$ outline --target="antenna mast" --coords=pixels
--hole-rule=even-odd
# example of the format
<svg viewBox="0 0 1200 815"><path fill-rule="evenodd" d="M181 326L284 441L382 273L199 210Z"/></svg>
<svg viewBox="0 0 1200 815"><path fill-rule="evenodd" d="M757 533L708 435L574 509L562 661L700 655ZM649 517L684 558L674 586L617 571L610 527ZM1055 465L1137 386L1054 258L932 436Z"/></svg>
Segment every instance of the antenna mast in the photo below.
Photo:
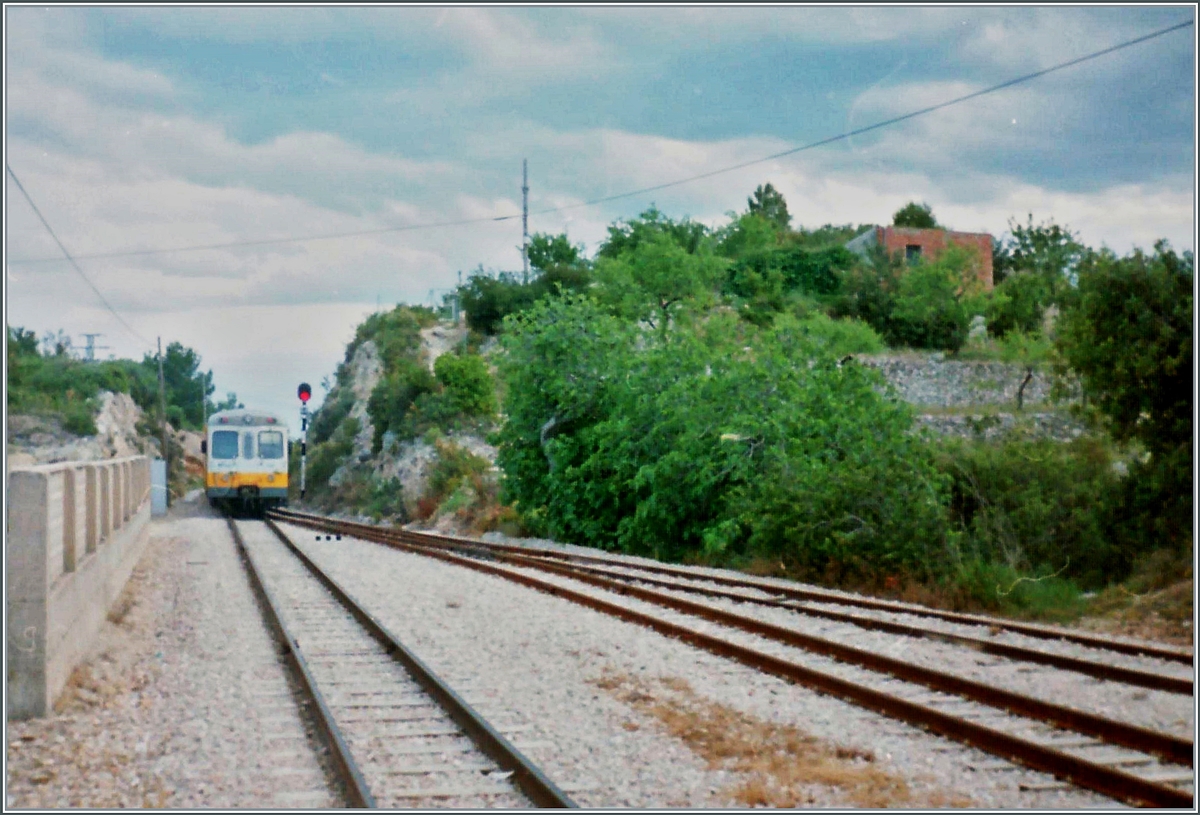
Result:
<svg viewBox="0 0 1200 815"><path fill-rule="evenodd" d="M91 362L95 361L95 350L108 350L109 346L99 346L95 344L95 339L104 334L98 333L85 333L80 336L85 337L87 341L85 349L85 357L86 361Z"/></svg>
<svg viewBox="0 0 1200 815"><path fill-rule="evenodd" d="M528 283L529 270L528 249L528 193L529 189L527 171L527 160L523 158L523 183L522 187L523 199L523 213L522 217L523 239L522 247L523 267L523 282Z"/></svg>

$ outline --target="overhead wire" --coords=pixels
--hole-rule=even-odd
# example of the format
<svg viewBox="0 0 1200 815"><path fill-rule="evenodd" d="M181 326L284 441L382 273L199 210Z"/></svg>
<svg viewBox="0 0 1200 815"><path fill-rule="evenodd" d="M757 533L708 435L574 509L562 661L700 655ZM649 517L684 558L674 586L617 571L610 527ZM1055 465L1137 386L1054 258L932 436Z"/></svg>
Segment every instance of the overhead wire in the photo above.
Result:
<svg viewBox="0 0 1200 815"><path fill-rule="evenodd" d="M108 311L135 337L147 347L153 349L153 344L138 332L120 315L103 294L83 271L74 258L59 238L18 178L10 166L6 162L6 170L25 199L74 269L100 300Z"/></svg>
<svg viewBox="0 0 1200 815"><path fill-rule="evenodd" d="M532 211L530 215L542 216L591 206L658 191L709 178L800 153L909 120L1011 87L1118 51L1193 25L1191 19L1139 37L945 101L862 127L762 157L738 163L688 177L576 203ZM482 217L307 236L224 242L159 249L130 250L79 255L80 259L104 259L173 253L321 241L512 220L521 216L518 212L510 215ZM10 264L27 264L60 261L60 258L11 259Z"/></svg>
<svg viewBox="0 0 1200 815"><path fill-rule="evenodd" d="M547 214L599 204L669 188L774 160L833 143L914 118L1013 86L1114 52L1192 25L1190 20L1125 42L1034 72L949 100L879 122L766 156L732 165L690 177L578 203L544 210L530 214Z"/></svg>

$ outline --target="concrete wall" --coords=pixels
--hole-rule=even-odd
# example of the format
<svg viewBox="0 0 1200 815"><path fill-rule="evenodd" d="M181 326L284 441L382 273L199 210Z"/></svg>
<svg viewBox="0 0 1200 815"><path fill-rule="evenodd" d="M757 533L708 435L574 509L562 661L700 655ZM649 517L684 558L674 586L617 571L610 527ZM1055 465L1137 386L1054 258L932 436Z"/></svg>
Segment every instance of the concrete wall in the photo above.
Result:
<svg viewBox="0 0 1200 815"><path fill-rule="evenodd" d="M148 457L139 456L105 461L71 462L15 469L8 472L6 541L7 575L7 717L20 719L48 714L75 666L87 653L108 612L123 589L144 548L148 535L150 474Z"/></svg>

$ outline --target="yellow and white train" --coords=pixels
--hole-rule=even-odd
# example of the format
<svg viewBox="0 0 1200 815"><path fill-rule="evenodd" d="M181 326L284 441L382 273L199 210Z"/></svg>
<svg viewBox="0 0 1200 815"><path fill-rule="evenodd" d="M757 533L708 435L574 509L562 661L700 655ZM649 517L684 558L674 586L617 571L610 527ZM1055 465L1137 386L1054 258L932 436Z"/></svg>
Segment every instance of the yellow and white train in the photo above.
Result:
<svg viewBox="0 0 1200 815"><path fill-rule="evenodd" d="M246 410L219 411L208 418L202 449L206 456L206 493L211 505L227 511L258 515L271 507L287 505L288 491L288 427L277 416L262 411Z"/></svg>

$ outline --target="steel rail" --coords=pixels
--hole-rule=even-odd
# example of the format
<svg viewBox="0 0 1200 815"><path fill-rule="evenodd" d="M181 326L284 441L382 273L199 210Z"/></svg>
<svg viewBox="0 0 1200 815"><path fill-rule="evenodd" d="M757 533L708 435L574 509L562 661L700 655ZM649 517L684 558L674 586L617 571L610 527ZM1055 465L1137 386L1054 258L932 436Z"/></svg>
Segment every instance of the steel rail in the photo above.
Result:
<svg viewBox="0 0 1200 815"><path fill-rule="evenodd" d="M980 703L1044 721L1113 743L1159 756L1175 763L1193 765L1194 745L1191 741L1059 705L904 661L709 606L590 574L575 572L570 567L510 553L489 553L513 565L539 569L731 627L874 671L887 674L937 690L956 694ZM422 533L391 531L397 538L419 546L428 544L421 540ZM452 548L456 545L438 541L435 546Z"/></svg>
<svg viewBox="0 0 1200 815"><path fill-rule="evenodd" d="M697 594L787 610L813 617L851 624L862 628L907 636L935 639L971 648L980 652L1017 660L1044 665L1130 685L1185 695L1194 695L1194 683L1191 679L1170 676L1012 645L964 635L921 628L901 623L805 606L708 587L700 587L597 567L572 564L569 569L628 582L637 582L692 594Z"/></svg>
<svg viewBox="0 0 1200 815"><path fill-rule="evenodd" d="M544 808L577 808L576 804L535 765L486 721L478 712L448 685L414 653L403 644L338 583L294 543L271 519L267 517L266 524L289 550L359 623L417 682L449 715L452 719L477 746L503 770L513 773L512 781L536 806Z"/></svg>
<svg viewBox="0 0 1200 815"><path fill-rule="evenodd" d="M1130 642L1053 627L979 615L913 606L897 602L864 597L853 597L820 590L783 586L747 579L700 573L685 568L659 564L630 563L616 559L540 548L520 547L439 534L422 532L421 535L450 542L472 543L495 551L508 551L541 558L624 567L733 587L750 588L780 595L794 600L854 606L876 610L937 618L960 624L1002 629L1041 639L1062 640L1089 647L1136 656L1147 656L1193 666L1195 652L1155 644ZM318 515L288 509L282 511L297 517L323 518ZM369 525L346 521L362 528L380 528Z"/></svg>
<svg viewBox="0 0 1200 815"><path fill-rule="evenodd" d="M334 719L298 646L283 620L279 606L264 581L233 519L226 515L226 520L247 571L264 616L271 628L283 643L288 657L304 691L317 710L317 721L330 748L337 772L345 784L352 808L376 808L377 804L361 772L353 758L347 743Z"/></svg>
<svg viewBox="0 0 1200 815"><path fill-rule="evenodd" d="M1126 803L1156 807L1192 808L1193 795L1109 766L1094 763L1080 757L841 678L593 596L502 566L382 534L380 528L305 514L301 519L282 517L284 513L273 513L283 519L316 529L345 534L352 529L363 529L365 539L495 576L556 596L650 629L708 651L885 715L917 726L1034 769L1051 774Z"/></svg>

